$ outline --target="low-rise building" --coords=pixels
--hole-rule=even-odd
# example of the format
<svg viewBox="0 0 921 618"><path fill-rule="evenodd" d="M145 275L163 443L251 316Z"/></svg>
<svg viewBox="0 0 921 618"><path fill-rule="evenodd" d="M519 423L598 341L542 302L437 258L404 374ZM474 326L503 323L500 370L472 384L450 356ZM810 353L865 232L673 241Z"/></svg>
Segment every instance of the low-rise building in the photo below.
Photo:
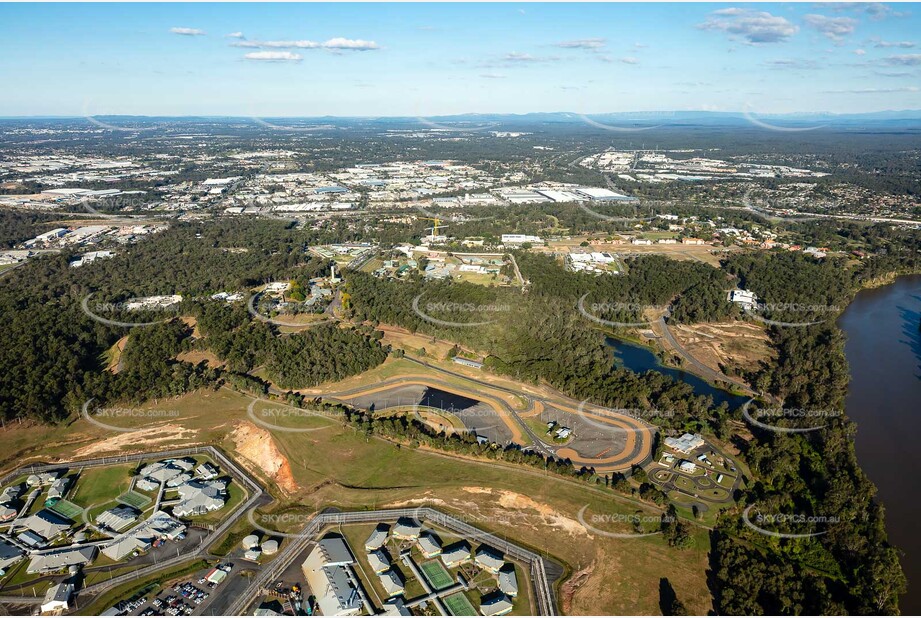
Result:
<svg viewBox="0 0 921 618"><path fill-rule="evenodd" d="M440 556L441 560L446 567L451 568L470 561L472 548L466 540L462 540L444 547Z"/></svg>
<svg viewBox="0 0 921 618"><path fill-rule="evenodd" d="M432 532L428 531L421 534L417 542L419 548L422 554L427 558L434 558L441 554L442 551L441 542Z"/></svg>
<svg viewBox="0 0 921 618"><path fill-rule="evenodd" d="M62 534L72 526L72 522L47 509L43 509L21 521L21 525L31 532L37 535L46 541L50 541Z"/></svg>
<svg viewBox="0 0 921 618"><path fill-rule="evenodd" d="M73 595L74 587L72 580L68 579L52 585L47 590L40 608L42 613L62 612L70 609L70 601Z"/></svg>
<svg viewBox="0 0 921 618"><path fill-rule="evenodd" d="M505 594L498 590L481 597L480 610L483 616L499 616L507 614L513 609L513 601Z"/></svg>
<svg viewBox="0 0 921 618"><path fill-rule="evenodd" d="M367 555L367 560L372 570L376 573L380 574L387 570L392 566L389 558L385 552L379 549L371 551Z"/></svg>
<svg viewBox="0 0 921 618"><path fill-rule="evenodd" d="M390 530L389 525L381 523L377 525L368 538L365 543L365 547L366 551L371 551L379 549L385 544Z"/></svg>
<svg viewBox="0 0 921 618"><path fill-rule="evenodd" d="M132 507L125 505L119 505L100 514L96 519L96 523L101 526L107 528L116 532L120 532L136 521L140 514Z"/></svg>
<svg viewBox="0 0 921 618"><path fill-rule="evenodd" d="M505 563L500 569L498 575L498 582L499 590L511 597L516 597L518 593L518 584L516 572L514 564L510 563Z"/></svg>
<svg viewBox="0 0 921 618"><path fill-rule="evenodd" d="M754 292L742 289L737 289L729 291L728 300L740 306L744 309L748 309L749 310L755 307L758 302L758 299Z"/></svg>
<svg viewBox="0 0 921 618"><path fill-rule="evenodd" d="M0 572L5 572L13 565L19 562L25 554L25 552L17 546L5 538L0 538Z"/></svg>
<svg viewBox="0 0 921 618"><path fill-rule="evenodd" d="M684 453L689 453L704 445L705 442L700 434L696 434L685 433L680 438L670 437L666 437L664 440L665 445L677 451Z"/></svg>
<svg viewBox="0 0 921 618"><path fill-rule="evenodd" d="M32 559L27 569L28 574L55 572L75 566L81 566L91 562L96 557L98 550L96 546L73 547L33 554Z"/></svg>
<svg viewBox="0 0 921 618"><path fill-rule="evenodd" d="M475 563L481 568L497 575L499 571L504 564L504 555L498 550L490 546L483 544L477 550L475 554Z"/></svg>
<svg viewBox="0 0 921 618"><path fill-rule="evenodd" d="M414 541L418 539L421 532L421 525L419 522L409 518L399 518L392 530L392 533L395 538L403 540L410 540Z"/></svg>
<svg viewBox="0 0 921 618"><path fill-rule="evenodd" d="M177 487L181 499L173 508L174 515L181 517L197 516L221 509L225 506L226 482L219 480L208 481L195 479L185 482Z"/></svg>
<svg viewBox="0 0 921 618"><path fill-rule="evenodd" d="M405 586L405 582L402 575L398 570L392 568L378 575L382 586L388 596L395 596L403 593Z"/></svg>

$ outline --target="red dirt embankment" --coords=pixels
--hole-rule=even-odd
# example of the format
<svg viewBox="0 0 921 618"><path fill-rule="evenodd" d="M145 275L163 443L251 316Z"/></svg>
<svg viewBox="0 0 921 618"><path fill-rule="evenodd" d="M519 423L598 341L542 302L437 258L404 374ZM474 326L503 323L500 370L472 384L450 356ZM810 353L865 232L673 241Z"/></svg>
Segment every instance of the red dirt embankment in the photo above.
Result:
<svg viewBox="0 0 921 618"><path fill-rule="evenodd" d="M278 485L283 492L290 495L296 492L300 489L293 476L288 459L280 451L270 433L248 421L239 421L235 426L230 436L234 443L237 451L241 456L253 464Z"/></svg>

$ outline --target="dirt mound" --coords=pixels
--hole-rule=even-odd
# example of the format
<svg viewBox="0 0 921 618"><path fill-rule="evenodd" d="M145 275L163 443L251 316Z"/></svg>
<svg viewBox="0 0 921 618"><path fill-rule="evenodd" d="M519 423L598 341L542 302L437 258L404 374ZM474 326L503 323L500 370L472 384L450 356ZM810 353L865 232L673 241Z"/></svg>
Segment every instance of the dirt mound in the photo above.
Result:
<svg viewBox="0 0 921 618"><path fill-rule="evenodd" d="M265 473L285 494L292 494L298 491L299 487L294 478L287 458L279 451L274 440L269 432L247 421L241 421L236 424L230 436L238 453Z"/></svg>
<svg viewBox="0 0 921 618"><path fill-rule="evenodd" d="M561 607L563 615L569 615L572 610L574 596L576 591L586 583L594 571L595 563L593 562L584 568L575 572L560 588L561 596Z"/></svg>

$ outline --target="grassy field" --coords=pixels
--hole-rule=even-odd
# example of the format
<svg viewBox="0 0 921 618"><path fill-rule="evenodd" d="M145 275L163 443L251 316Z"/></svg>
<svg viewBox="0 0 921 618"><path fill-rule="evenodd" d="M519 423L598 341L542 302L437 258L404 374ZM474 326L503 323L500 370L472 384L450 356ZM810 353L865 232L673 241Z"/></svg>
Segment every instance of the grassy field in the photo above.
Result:
<svg viewBox="0 0 921 618"><path fill-rule="evenodd" d="M131 477L135 469L135 464L128 464L82 469L73 491L68 495L69 499L84 507L88 507L99 504L111 502L127 491L130 485Z"/></svg>

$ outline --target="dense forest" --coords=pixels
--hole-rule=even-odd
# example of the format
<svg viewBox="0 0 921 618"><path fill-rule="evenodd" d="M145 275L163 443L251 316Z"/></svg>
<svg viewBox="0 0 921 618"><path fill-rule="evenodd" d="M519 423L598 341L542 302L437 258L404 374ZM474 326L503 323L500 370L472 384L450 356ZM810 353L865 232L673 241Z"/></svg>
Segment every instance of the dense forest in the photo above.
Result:
<svg viewBox="0 0 921 618"><path fill-rule="evenodd" d="M307 338L281 336L274 327L252 318L243 306L229 306L206 298L214 292L241 290L271 281L311 277L328 270L328 263L306 254L313 237L282 222L213 222L206 225L182 224L87 268L70 268L65 254L38 258L6 275L0 293L0 341L0 358L6 370L0 374L0 411L5 419L20 418L56 423L76 413L86 399L140 401L147 398L185 392L218 379L220 372L176 360L177 353L193 347L208 347L227 363L227 370L239 374L266 363L288 385L310 385L361 371L381 362L386 352L371 334L319 329ZM81 310L81 301L92 293L90 308L112 306L133 296L178 293L185 296L181 307L168 314L153 312L102 314L105 318L140 322L173 319L158 325L131 329L118 374L105 372L106 352L129 330L96 321ZM208 344L192 341L188 328L177 318L181 314L199 319ZM322 351L330 358L312 357L313 369L296 360L299 345ZM226 250L245 246L245 251Z"/></svg>

